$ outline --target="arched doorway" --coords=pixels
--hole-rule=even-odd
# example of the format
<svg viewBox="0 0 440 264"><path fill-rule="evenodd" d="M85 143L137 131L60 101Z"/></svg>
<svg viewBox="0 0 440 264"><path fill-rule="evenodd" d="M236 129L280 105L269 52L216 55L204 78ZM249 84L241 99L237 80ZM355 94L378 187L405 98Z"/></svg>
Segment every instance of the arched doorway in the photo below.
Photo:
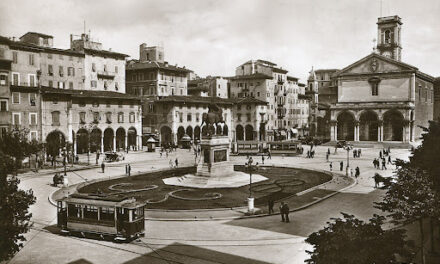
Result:
<svg viewBox="0 0 440 264"><path fill-rule="evenodd" d="M88 131L85 129L79 129L77 133L76 134L76 140L77 152L78 154L87 153L88 151Z"/></svg>
<svg viewBox="0 0 440 264"><path fill-rule="evenodd" d="M225 123L223 127L223 134L224 136L228 136L228 127Z"/></svg>
<svg viewBox="0 0 440 264"><path fill-rule="evenodd" d="M254 140L254 138L253 127L250 125L246 125L245 130L245 138L247 141Z"/></svg>
<svg viewBox="0 0 440 264"><path fill-rule="evenodd" d="M201 133L199 125L198 127L197 125L194 129L194 139L196 140L200 140L200 133Z"/></svg>
<svg viewBox="0 0 440 264"><path fill-rule="evenodd" d="M398 111L394 110L388 110L383 116L383 140L386 141L403 141L403 123L404 119L402 114Z"/></svg>
<svg viewBox="0 0 440 264"><path fill-rule="evenodd" d="M239 141L243 141L244 139L244 131L242 126L241 125L237 125L236 128L236 140Z"/></svg>
<svg viewBox="0 0 440 264"><path fill-rule="evenodd" d="M181 126L180 126L177 131L177 140L179 143L182 137L183 137L185 133L185 129Z"/></svg>
<svg viewBox="0 0 440 264"><path fill-rule="evenodd" d="M125 144L125 138L126 136L125 129L121 127L117 129L116 134L116 150L118 150L118 151L122 149L123 152L126 149Z"/></svg>
<svg viewBox="0 0 440 264"><path fill-rule="evenodd" d="M128 137L127 141L128 145L129 148L134 150L137 146L137 132L135 128L134 127L130 127L128 130Z"/></svg>
<svg viewBox="0 0 440 264"><path fill-rule="evenodd" d="M193 128L190 126L189 125L186 129L186 133L192 140L193 138Z"/></svg>
<svg viewBox="0 0 440 264"><path fill-rule="evenodd" d="M46 140L46 150L47 154L53 157L59 156L62 152L66 144L65 139L65 137L63 133L57 130L54 130L47 135Z"/></svg>
<svg viewBox="0 0 440 264"><path fill-rule="evenodd" d="M220 124L218 124L216 130L216 135L222 135L223 130Z"/></svg>
<svg viewBox="0 0 440 264"><path fill-rule="evenodd" d="M114 134L113 129L109 128L107 128L104 132L104 151L113 151L113 142Z"/></svg>
<svg viewBox="0 0 440 264"><path fill-rule="evenodd" d="M90 151L93 152L100 151L101 149L101 141L102 133L100 129L96 128L95 128L91 131L90 136Z"/></svg>
<svg viewBox="0 0 440 264"><path fill-rule="evenodd" d="M164 146L168 145L172 143L172 132L171 128L167 126L163 126L160 131L161 141L162 146Z"/></svg>
<svg viewBox="0 0 440 264"><path fill-rule="evenodd" d="M348 112L343 112L338 115L337 120L338 124L337 125L337 136L338 140L344 140L353 141L354 139L354 116Z"/></svg>
<svg viewBox="0 0 440 264"><path fill-rule="evenodd" d="M359 140L362 141L377 141L378 139L378 118L376 113L372 111L365 111L360 114L359 134Z"/></svg>

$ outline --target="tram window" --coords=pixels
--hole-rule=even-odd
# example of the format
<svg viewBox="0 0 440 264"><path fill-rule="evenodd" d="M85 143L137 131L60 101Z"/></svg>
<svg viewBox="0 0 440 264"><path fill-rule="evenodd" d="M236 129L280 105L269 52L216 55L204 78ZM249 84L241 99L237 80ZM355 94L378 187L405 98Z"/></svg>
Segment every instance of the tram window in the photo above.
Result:
<svg viewBox="0 0 440 264"><path fill-rule="evenodd" d="M72 217L81 218L81 209L80 205L72 204L68 204L68 211L69 217Z"/></svg>
<svg viewBox="0 0 440 264"><path fill-rule="evenodd" d="M140 208L135 208L137 209L133 210L133 220L139 219L143 217L144 213L143 209L142 207L138 207Z"/></svg>
<svg viewBox="0 0 440 264"><path fill-rule="evenodd" d="M100 216L101 220L107 220L111 221L114 220L114 208L110 208L105 207L101 208L101 214Z"/></svg>
<svg viewBox="0 0 440 264"><path fill-rule="evenodd" d="M98 217L98 208L95 206L86 206L84 209L84 218L95 219L99 218Z"/></svg>

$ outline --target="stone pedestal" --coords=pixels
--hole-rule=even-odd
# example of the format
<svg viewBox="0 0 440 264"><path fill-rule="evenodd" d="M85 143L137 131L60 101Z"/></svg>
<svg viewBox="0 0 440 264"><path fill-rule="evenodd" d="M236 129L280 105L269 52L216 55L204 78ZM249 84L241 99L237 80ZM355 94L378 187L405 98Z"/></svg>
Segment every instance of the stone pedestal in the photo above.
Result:
<svg viewBox="0 0 440 264"><path fill-rule="evenodd" d="M200 144L201 146L201 159L199 164L197 170L196 176L213 177L230 176L234 172L233 167L229 163L229 140L227 136L217 136L207 139L203 137Z"/></svg>

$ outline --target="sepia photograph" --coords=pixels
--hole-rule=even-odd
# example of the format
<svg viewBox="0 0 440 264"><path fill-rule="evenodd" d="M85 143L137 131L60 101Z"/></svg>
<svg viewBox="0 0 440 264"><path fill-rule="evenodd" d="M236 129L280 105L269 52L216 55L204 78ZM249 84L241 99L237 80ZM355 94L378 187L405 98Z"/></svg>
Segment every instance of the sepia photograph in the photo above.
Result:
<svg viewBox="0 0 440 264"><path fill-rule="evenodd" d="M0 0L0 264L301 264L440 264L440 65L440 0L103 0Z"/></svg>

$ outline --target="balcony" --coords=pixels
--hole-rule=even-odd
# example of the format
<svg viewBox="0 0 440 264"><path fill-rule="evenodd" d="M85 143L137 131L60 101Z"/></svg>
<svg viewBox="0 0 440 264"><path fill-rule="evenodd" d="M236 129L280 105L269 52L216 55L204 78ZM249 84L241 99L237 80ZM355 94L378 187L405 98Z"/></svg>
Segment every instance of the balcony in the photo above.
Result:
<svg viewBox="0 0 440 264"><path fill-rule="evenodd" d="M284 80L278 80L277 83L279 85L283 85L284 84Z"/></svg>
<svg viewBox="0 0 440 264"><path fill-rule="evenodd" d="M98 79L108 79L113 80L115 78L115 74L114 72L104 71L98 71L97 75Z"/></svg>

